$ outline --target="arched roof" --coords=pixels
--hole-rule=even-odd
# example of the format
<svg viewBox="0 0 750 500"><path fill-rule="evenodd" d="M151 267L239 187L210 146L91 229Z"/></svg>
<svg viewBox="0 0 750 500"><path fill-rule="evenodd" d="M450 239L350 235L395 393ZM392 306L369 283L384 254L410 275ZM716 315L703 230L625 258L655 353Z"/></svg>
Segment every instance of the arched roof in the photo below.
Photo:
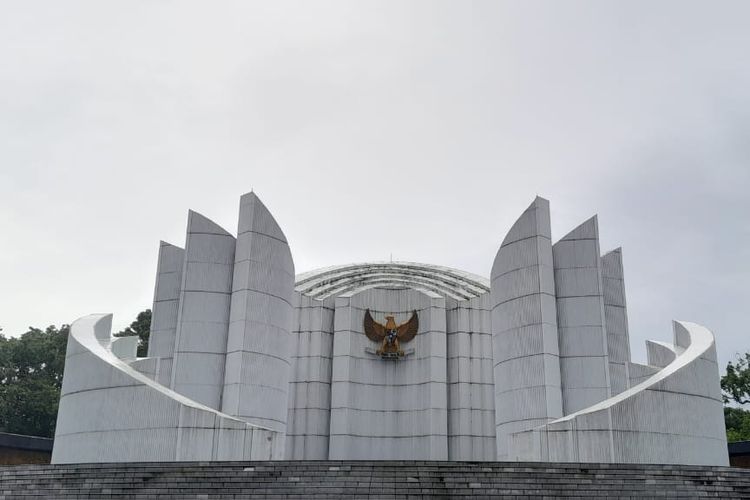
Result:
<svg viewBox="0 0 750 500"><path fill-rule="evenodd" d="M320 269L296 275L296 290L305 295L318 299L322 299L373 287L396 288L420 288L460 300L470 299L489 292L489 281L482 277L462 271L445 267L426 264L406 262L376 262L356 264L342 265Z"/></svg>

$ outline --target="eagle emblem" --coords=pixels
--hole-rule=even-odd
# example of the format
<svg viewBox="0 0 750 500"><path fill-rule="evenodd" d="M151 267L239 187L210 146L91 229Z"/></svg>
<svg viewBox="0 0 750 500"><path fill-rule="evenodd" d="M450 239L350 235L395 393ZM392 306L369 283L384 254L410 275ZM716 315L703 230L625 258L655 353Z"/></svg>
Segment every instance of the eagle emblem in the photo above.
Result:
<svg viewBox="0 0 750 500"><path fill-rule="evenodd" d="M399 344L411 341L417 334L419 326L418 316L416 310L414 310L411 317L407 322L397 325L394 320L394 316L385 316L386 324L384 325L375 321L372 316L369 309L367 309L364 318L364 329L365 333L370 340L381 343L380 347L376 352L377 355L386 358L399 358L404 356L404 352L401 348Z"/></svg>

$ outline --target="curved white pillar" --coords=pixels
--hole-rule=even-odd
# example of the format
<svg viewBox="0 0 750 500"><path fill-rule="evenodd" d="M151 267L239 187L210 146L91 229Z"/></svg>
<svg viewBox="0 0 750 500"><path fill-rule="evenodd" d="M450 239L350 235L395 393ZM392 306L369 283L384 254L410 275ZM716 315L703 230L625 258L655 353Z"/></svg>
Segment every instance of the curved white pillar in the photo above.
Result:
<svg viewBox="0 0 750 500"><path fill-rule="evenodd" d="M618 248L605 254L600 259L601 263L604 307L610 375L611 393L615 395L627 389L630 385L629 363L631 358L629 338L622 255L622 249Z"/></svg>
<svg viewBox="0 0 750 500"><path fill-rule="evenodd" d="M221 396L223 385L230 307L235 244L235 238L217 224L198 213L189 211L178 321L175 343L171 385L172 389L185 396L215 409L221 409Z"/></svg>
<svg viewBox="0 0 750 500"><path fill-rule="evenodd" d="M599 249L597 216L595 216L580 225L552 246L554 268L563 410L563 414L569 414L610 397L609 364L605 324Z"/></svg>
<svg viewBox="0 0 750 500"><path fill-rule="evenodd" d="M171 372L177 324L184 257L184 249L161 240L159 250L156 280L154 294L148 351L148 357L155 358L155 367L154 376L156 380L164 385L169 385L171 380Z"/></svg>
<svg viewBox="0 0 750 500"><path fill-rule="evenodd" d="M274 218L254 193L248 193L241 198L231 297L231 305L222 404L223 411L251 422L282 432L286 431L292 324L293 320L294 266L287 240Z"/></svg>
<svg viewBox="0 0 750 500"><path fill-rule="evenodd" d="M506 460L508 451L508 438L510 433L535 427L562 416L562 398L560 384L560 372L549 207L548 201L537 197L511 228L496 256L491 273L491 295L495 396L497 460Z"/></svg>

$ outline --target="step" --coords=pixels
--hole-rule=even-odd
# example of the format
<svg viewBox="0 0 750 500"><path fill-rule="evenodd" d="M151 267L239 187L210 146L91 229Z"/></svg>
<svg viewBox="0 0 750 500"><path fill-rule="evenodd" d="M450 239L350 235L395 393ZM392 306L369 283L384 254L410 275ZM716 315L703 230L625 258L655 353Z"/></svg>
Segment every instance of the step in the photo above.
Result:
<svg viewBox="0 0 750 500"><path fill-rule="evenodd" d="M131 498L135 499L168 498L217 499L250 498L390 498L394 499L504 497L519 498L698 498L750 498L750 470L725 467L663 465L480 462L389 461L281 461L277 462L159 463L37 465L0 466L0 499L23 498Z"/></svg>

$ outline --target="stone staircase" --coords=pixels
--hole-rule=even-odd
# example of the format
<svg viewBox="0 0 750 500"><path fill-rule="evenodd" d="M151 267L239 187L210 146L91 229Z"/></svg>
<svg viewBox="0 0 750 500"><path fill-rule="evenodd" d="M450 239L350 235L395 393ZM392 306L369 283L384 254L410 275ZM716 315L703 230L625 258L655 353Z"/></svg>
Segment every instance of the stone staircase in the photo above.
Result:
<svg viewBox="0 0 750 500"><path fill-rule="evenodd" d="M0 467L0 499L25 498L123 498L144 499L161 498L224 499L249 498L444 498L603 498L750 498L750 470L722 467L659 465L404 461L280 461L274 462L84 464L64 465L28 465Z"/></svg>

